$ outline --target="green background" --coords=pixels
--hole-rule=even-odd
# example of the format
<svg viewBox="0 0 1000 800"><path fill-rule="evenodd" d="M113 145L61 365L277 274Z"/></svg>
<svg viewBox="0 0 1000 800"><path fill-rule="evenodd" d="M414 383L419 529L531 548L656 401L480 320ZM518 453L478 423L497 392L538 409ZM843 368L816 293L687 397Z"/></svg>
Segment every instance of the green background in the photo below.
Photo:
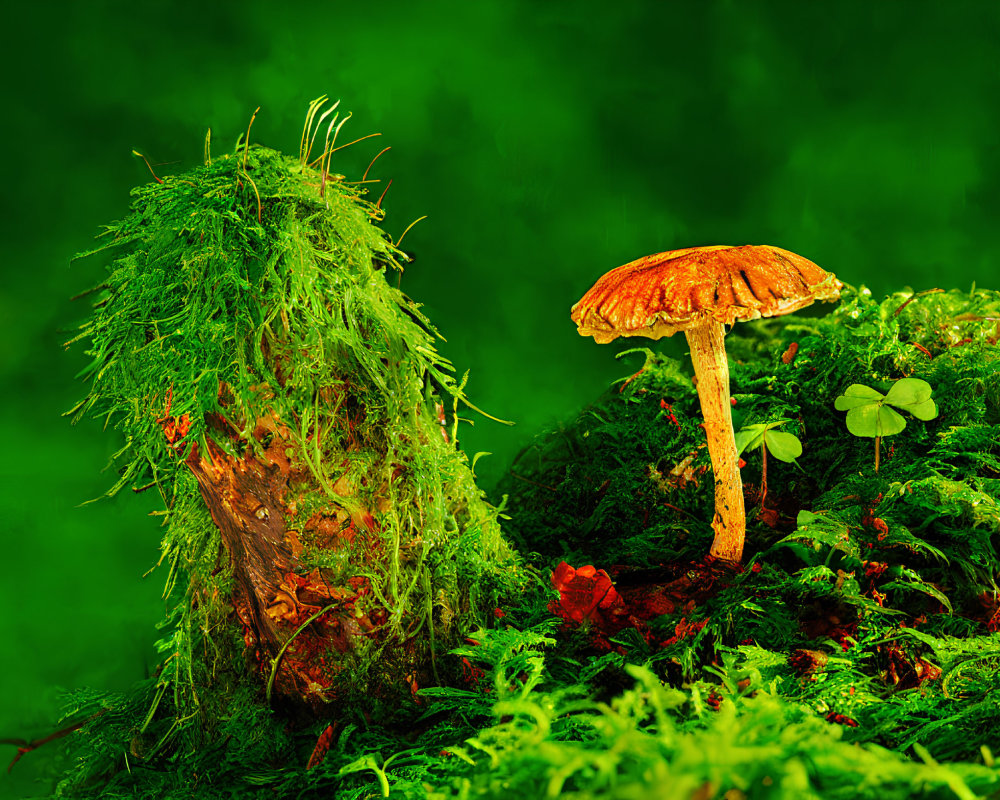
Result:
<svg viewBox="0 0 1000 800"><path fill-rule="evenodd" d="M791 249L877 294L901 288L997 286L1000 255L1000 4L993 2L527 2L177 2L91 3L23 4L5 13L2 212L3 278L0 288L0 471L0 736L41 737L55 729L60 687L124 688L154 666L153 626L162 614L162 574L140 577L159 557L154 495L130 496L79 507L114 482L102 469L119 442L95 422L72 427L60 416L84 391L72 377L86 363L80 347L64 353L61 345L88 307L68 299L101 279L99 262L67 263L109 221L125 214L130 187L151 179L135 148L166 174L199 164L208 126L217 152L230 149L259 105L252 140L295 153L308 100L326 92L354 114L341 142L377 131L383 135L336 154L332 169L357 178L380 148L391 145L371 174L393 183L386 198L386 230L396 237L418 216L429 215L404 240L416 258L401 280L447 338L441 349L461 370L472 369L468 393L482 408L518 423L511 429L480 418L460 436L467 452L492 451L476 468L487 488L534 433L567 415L635 366L614 361L614 353L640 341L602 348L577 336L568 309L602 272L641 255L691 245L769 243ZM43 748L0 779L0 797L25 795L50 756Z"/></svg>

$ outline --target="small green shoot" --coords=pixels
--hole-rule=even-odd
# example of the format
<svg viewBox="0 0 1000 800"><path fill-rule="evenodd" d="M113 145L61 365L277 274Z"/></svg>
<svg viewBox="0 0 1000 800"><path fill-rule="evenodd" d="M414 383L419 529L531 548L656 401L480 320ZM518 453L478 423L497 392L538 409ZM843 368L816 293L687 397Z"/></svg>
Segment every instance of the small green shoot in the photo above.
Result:
<svg viewBox="0 0 1000 800"><path fill-rule="evenodd" d="M939 414L936 404L930 397L933 388L926 381L915 378L904 378L894 382L885 395L870 387L860 384L851 384L844 393L835 399L835 409L847 412L846 422L848 429L853 435L861 437L873 437L875 441L875 472L879 470L881 437L899 434L906 427L906 420L889 405L897 408L925 421L933 419Z"/></svg>
<svg viewBox="0 0 1000 800"><path fill-rule="evenodd" d="M802 443L795 435L774 429L792 421L787 419L781 419L766 423L743 426L735 435L736 446L738 454L760 448L762 452L763 463L762 467L761 504L762 509L767 493L767 458L769 453L781 461L797 465L796 459L802 454Z"/></svg>

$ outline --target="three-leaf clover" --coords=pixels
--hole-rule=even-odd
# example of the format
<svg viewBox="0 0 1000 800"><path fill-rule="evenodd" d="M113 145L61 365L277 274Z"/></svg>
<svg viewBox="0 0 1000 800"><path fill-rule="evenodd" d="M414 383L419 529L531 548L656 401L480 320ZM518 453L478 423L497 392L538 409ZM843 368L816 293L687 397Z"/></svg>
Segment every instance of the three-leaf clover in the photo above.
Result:
<svg viewBox="0 0 1000 800"><path fill-rule="evenodd" d="M768 452L782 462L797 464L795 460L802 454L802 445L800 440L792 434L774 429L792 421L787 419L780 419L768 423L748 425L741 428L735 435L735 440L738 454L760 448L763 456L761 501L762 508L767 492L767 458Z"/></svg>
<svg viewBox="0 0 1000 800"><path fill-rule="evenodd" d="M875 471L879 468L880 441L882 437L898 434L906 427L906 421L893 407L909 413L918 419L929 420L937 417L938 409L931 397L932 387L924 380L913 378L904 378L894 382L885 395L870 387L860 384L853 384L835 400L835 409L847 412L846 423L849 431L856 436L875 438Z"/></svg>

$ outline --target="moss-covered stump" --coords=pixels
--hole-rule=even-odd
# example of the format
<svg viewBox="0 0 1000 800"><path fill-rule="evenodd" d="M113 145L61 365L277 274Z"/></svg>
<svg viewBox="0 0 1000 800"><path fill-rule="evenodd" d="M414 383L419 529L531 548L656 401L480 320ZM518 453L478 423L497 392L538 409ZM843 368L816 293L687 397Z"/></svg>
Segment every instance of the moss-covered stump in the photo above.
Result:
<svg viewBox="0 0 1000 800"><path fill-rule="evenodd" d="M172 717L176 727L221 711L235 684L247 677L266 698L323 717L349 706L377 716L405 707L419 687L456 681L461 667L442 655L491 617L501 595L522 581L519 566L456 443L457 410L466 400L449 363L434 350L435 331L416 305L386 279L406 257L377 225L383 211L364 199L362 187L328 171L337 131L331 125L323 154L310 160L319 104L313 104L298 159L241 140L234 153L207 159L203 166L135 189L130 215L107 228L108 242L93 252L110 260L92 315L75 340L88 341L90 391L72 413L102 417L125 437L115 460L121 475L110 495L125 487L159 490L164 502L163 560L170 566L166 594L174 606L160 647L165 657L142 738L153 719ZM241 652L255 676L240 673Z"/></svg>

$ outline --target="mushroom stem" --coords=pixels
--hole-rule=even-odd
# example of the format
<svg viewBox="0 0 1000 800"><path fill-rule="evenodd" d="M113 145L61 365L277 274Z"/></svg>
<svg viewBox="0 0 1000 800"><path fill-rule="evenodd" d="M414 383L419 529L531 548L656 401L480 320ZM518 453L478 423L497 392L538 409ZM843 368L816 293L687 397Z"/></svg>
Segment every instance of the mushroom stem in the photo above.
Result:
<svg viewBox="0 0 1000 800"><path fill-rule="evenodd" d="M715 514L712 524L715 536L710 552L713 557L737 565L741 561L745 535L745 516L743 492L731 415L728 366L724 344L725 329L722 323L710 319L702 324L685 330L697 382L697 387L715 480Z"/></svg>

